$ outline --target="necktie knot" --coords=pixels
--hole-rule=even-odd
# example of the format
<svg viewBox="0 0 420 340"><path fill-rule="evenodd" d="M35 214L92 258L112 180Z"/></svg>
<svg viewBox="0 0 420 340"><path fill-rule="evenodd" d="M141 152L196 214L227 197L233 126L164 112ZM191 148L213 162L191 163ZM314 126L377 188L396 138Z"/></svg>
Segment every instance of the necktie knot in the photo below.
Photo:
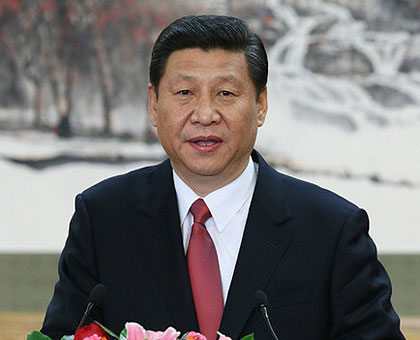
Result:
<svg viewBox="0 0 420 340"><path fill-rule="evenodd" d="M191 204L190 211L194 218L194 223L198 223L204 225L207 220L211 217L211 214L208 208L203 199L199 198L201 199L197 199L192 205Z"/></svg>

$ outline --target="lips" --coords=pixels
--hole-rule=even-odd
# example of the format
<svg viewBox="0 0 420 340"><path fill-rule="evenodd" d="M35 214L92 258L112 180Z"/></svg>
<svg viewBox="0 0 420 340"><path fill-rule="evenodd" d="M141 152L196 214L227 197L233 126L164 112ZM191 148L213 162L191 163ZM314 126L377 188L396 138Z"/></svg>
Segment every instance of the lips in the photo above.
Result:
<svg viewBox="0 0 420 340"><path fill-rule="evenodd" d="M200 146L210 146L216 144L217 142L213 140L201 141L201 140L196 142L194 142Z"/></svg>
<svg viewBox="0 0 420 340"><path fill-rule="evenodd" d="M220 137L216 136L198 136L188 140L188 142L191 146L200 151L209 152L216 150L222 143L223 141Z"/></svg>

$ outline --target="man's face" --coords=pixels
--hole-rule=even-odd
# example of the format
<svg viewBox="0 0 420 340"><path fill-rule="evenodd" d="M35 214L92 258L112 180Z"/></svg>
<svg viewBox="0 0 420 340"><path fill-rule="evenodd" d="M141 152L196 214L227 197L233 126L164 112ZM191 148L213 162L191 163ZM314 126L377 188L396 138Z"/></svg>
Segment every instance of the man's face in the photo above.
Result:
<svg viewBox="0 0 420 340"><path fill-rule="evenodd" d="M234 52L218 49L207 51L197 48L192 48L173 52L169 58L159 85L159 95L157 96L154 88L149 83L149 106L151 123L156 127L161 143L168 155L175 171L187 184L198 183L216 184L213 190L230 182L240 175L245 168L254 145L258 127L263 124L267 109L267 94L265 88L257 100L254 85L248 74L248 68L245 55L239 52Z"/></svg>

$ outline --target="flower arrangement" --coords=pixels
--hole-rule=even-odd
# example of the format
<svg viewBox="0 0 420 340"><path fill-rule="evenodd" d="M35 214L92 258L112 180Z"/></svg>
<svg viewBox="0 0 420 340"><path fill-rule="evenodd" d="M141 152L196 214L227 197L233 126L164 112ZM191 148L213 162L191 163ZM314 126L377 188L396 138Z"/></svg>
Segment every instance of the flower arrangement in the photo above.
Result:
<svg viewBox="0 0 420 340"><path fill-rule="evenodd" d="M95 321L78 329L74 335L67 335L62 337L61 340L110 340L114 339L121 340L208 340L205 336L196 332L190 331L179 337L181 333L172 327L168 327L165 331L157 331L145 330L140 324L132 322L127 322L124 329L121 332L119 336L114 333L98 322ZM38 331L33 331L28 334L27 340L51 340L51 338ZM252 333L240 339L241 340L254 340L254 334ZM232 340L232 339L218 332L219 335L218 340Z"/></svg>

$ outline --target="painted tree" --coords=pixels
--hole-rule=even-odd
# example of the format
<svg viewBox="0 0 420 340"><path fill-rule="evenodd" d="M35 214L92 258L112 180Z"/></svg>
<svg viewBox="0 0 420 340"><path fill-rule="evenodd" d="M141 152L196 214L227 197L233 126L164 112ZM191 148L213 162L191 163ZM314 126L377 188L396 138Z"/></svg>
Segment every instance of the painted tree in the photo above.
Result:
<svg viewBox="0 0 420 340"><path fill-rule="evenodd" d="M41 126L41 115L43 103L42 87L43 83L43 74L45 73L44 52L44 46L41 37L42 23L38 1L29 2L25 2L18 0L0 0L0 21L3 28L0 35L0 45L14 67L17 91L24 91L25 85L29 84L32 95L28 101L32 104L34 114L32 125L37 128Z"/></svg>
<svg viewBox="0 0 420 340"><path fill-rule="evenodd" d="M83 21L83 13L77 5L77 1L63 0L44 0L44 4L48 10L46 30L48 45L47 72L50 84L53 103L59 118L56 133L61 137L68 137L72 135L70 120L73 111L74 101L73 94L75 85L78 78L81 63L86 49L84 48L85 40L80 38L85 28Z"/></svg>
<svg viewBox="0 0 420 340"><path fill-rule="evenodd" d="M60 136L70 136L70 130L68 122L72 108L72 92L77 70L77 65L79 51L77 31L77 20L67 1L47 0L34 0L30 1L12 0L0 0L0 22L8 29L1 30L0 43L6 48L10 58L17 66L17 76L27 81L31 84L33 96L28 101L32 103L34 114L33 127L41 127L41 113L44 108L43 101L43 86L46 81L50 84L52 101L59 116L59 122L57 131Z"/></svg>

